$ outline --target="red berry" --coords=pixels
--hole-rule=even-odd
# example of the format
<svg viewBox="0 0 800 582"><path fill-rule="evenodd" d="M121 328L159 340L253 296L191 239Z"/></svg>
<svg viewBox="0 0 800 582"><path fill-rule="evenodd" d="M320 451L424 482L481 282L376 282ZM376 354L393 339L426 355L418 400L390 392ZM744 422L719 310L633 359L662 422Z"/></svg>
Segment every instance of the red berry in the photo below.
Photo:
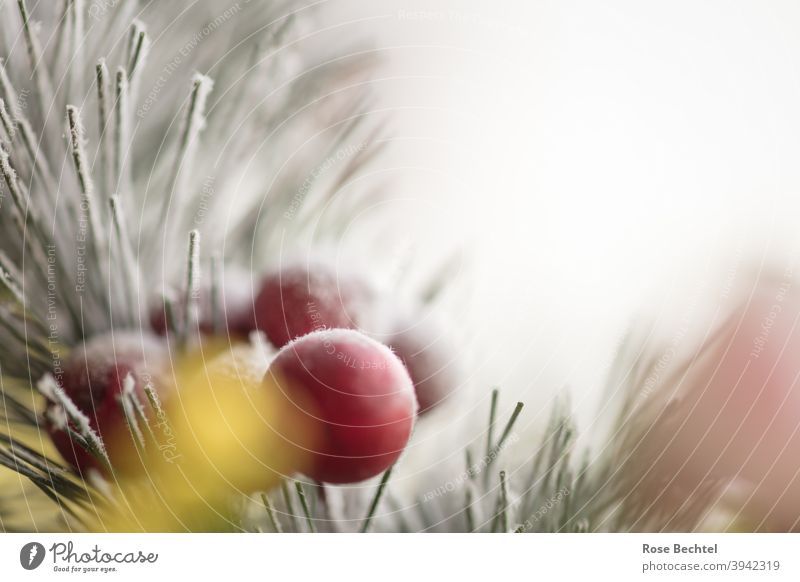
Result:
<svg viewBox="0 0 800 582"><path fill-rule="evenodd" d="M398 328L386 341L405 365L413 382L421 414L426 413L446 399L459 384L459 376L454 356L455 352L449 344L442 329L427 321L407 320L404 326Z"/></svg>
<svg viewBox="0 0 800 582"><path fill-rule="evenodd" d="M342 276L327 269L324 265L315 264L308 266L291 266L266 275L263 280L254 307L257 328L263 331L274 345L279 348L296 338L322 329L345 328L356 329L360 325L363 313L371 298L371 292L365 283L351 276Z"/></svg>
<svg viewBox="0 0 800 582"><path fill-rule="evenodd" d="M65 363L62 373L55 378L65 393L88 418L92 429L100 436L104 443L113 468L127 473L142 467L119 400L126 376L130 373L135 381L135 394L143 405L146 415L151 411L143 388L149 381L161 396L165 396L164 346L154 338L125 332L98 336L73 352ZM52 421L56 405L50 402L47 415L48 421L47 428L54 444L65 460L82 472L92 468L101 469L102 465L98 459L74 442L67 431Z"/></svg>
<svg viewBox="0 0 800 582"><path fill-rule="evenodd" d="M395 462L407 444L411 434L418 406L410 377L402 363L387 347L357 331L339 329L311 333L285 346L270 365L263 385L279 390L312 422L321 442L313 452L312 466L307 472L311 478L327 483L349 483L361 481L379 474Z"/></svg>
<svg viewBox="0 0 800 582"><path fill-rule="evenodd" d="M233 275L226 275L218 292L216 312L218 318L217 331L225 331L229 336L246 338L255 327L253 312L253 301L252 282L248 275L237 273ZM206 285L201 289L198 303L199 317L198 326L203 334L212 335L215 331L214 312L210 286ZM163 301L159 301L151 309L149 315L151 330L160 335L167 335L168 328L166 308ZM182 324L185 316L185 307L183 299L173 302L174 317L178 325Z"/></svg>

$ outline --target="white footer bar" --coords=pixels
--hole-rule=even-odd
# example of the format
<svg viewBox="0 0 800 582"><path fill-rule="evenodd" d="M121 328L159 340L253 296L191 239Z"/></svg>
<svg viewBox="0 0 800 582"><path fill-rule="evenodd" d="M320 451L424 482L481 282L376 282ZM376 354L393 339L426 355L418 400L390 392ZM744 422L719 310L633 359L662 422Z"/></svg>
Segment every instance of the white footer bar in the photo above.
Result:
<svg viewBox="0 0 800 582"><path fill-rule="evenodd" d="M516 534L494 535L466 534L374 534L370 535L274 534L6 534L0 536L0 580L99 579L120 581L165 580L180 576L186 582L194 580L237 581L249 580L388 581L421 582L458 579L492 580L518 578L524 580L582 579L623 581L632 580L800 580L800 534Z"/></svg>

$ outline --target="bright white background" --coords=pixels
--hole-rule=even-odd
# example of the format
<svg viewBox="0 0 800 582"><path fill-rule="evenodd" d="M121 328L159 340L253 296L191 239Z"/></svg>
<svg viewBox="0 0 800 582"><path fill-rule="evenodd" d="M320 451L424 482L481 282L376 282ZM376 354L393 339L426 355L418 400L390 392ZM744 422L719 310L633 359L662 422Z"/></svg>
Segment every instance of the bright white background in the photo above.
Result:
<svg viewBox="0 0 800 582"><path fill-rule="evenodd" d="M591 422L604 372L623 332L634 321L656 326L668 337L681 317L703 326L702 317L749 273L749 264L766 258L782 266L797 239L800 196L800 6L796 2L749 0L649 2L614 0L396 2L383 0L372 2L332 2L330 22L353 21L352 31L365 30L386 64L373 86L393 115L390 133L396 144L383 168L399 198L411 195L417 201L397 228L412 231L417 257L457 241L465 247L471 266L455 281L459 299L452 304L452 324L474 349L469 358L475 386L498 385L543 411L554 392L568 385L585 422Z"/></svg>

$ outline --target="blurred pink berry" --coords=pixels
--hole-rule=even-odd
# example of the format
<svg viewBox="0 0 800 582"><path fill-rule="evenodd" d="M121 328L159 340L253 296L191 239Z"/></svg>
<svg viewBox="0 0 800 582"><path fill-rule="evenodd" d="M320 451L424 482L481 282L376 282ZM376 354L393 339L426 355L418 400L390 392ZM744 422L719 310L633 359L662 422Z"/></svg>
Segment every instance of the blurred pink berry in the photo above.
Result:
<svg viewBox="0 0 800 582"><path fill-rule="evenodd" d="M800 529L800 358L800 295L788 279L774 278L760 283L753 293L736 311L720 337L710 344L681 382L674 423L665 434L658 433L658 449L653 451L654 458L663 452L663 459L652 461L666 466L671 479L688 491L695 490L704 479L716 479L732 483L744 494L735 507L754 528L779 530Z"/></svg>
<svg viewBox="0 0 800 582"><path fill-rule="evenodd" d="M397 325L386 341L406 367L414 384L420 414L426 413L444 401L458 387L459 377L455 361L456 353L445 337L444 330L427 320L405 318L402 325Z"/></svg>
<svg viewBox="0 0 800 582"><path fill-rule="evenodd" d="M207 335L217 333L245 339L255 327L253 311L253 295L251 278L248 274L233 272L236 274L226 274L221 287L217 290L216 309L212 306L212 294L210 285L206 285L201 289L198 304L198 324L200 332ZM150 308L149 319L151 330L160 335L166 335L169 328L166 309L164 301L158 301ZM183 300L178 300L173 305L175 323L181 325L185 316L185 306ZM218 319L214 320L215 314Z"/></svg>

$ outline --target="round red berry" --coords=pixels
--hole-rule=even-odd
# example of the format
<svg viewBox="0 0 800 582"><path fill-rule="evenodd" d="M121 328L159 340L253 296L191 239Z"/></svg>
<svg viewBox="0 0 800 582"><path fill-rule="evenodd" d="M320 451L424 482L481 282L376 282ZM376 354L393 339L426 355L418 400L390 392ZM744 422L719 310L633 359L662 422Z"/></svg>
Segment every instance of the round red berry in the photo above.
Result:
<svg viewBox="0 0 800 582"><path fill-rule="evenodd" d="M272 344L279 348L294 339L315 331L338 328L358 329L372 294L364 282L350 275L340 275L321 264L313 264L308 266L295 265L269 273L263 278L254 306L256 326L265 333Z"/></svg>
<svg viewBox="0 0 800 582"><path fill-rule="evenodd" d="M412 431L418 406L411 380L403 364L389 348L357 331L339 329L311 333L286 345L269 366L264 385L269 389L278 389L308 418L313 422L318 444L312 452L313 460L307 472L310 477L322 482L337 483L358 482L379 474L392 465L406 447Z"/></svg>
<svg viewBox="0 0 800 582"><path fill-rule="evenodd" d="M120 403L126 377L130 374L135 382L134 393L143 406L146 415L152 415L144 387L149 382L162 398L167 395L164 367L164 346L155 338L132 333L119 332L96 337L71 353L60 373L56 374L56 380L64 392L87 418L92 429L102 439L114 470L124 472L136 471L142 467ZM46 416L48 431L56 448L66 461L82 472L92 469L102 470L102 463L73 439L63 425L67 418L58 410L60 405L50 402ZM78 430L70 422L71 429ZM62 422L53 421L58 417Z"/></svg>

